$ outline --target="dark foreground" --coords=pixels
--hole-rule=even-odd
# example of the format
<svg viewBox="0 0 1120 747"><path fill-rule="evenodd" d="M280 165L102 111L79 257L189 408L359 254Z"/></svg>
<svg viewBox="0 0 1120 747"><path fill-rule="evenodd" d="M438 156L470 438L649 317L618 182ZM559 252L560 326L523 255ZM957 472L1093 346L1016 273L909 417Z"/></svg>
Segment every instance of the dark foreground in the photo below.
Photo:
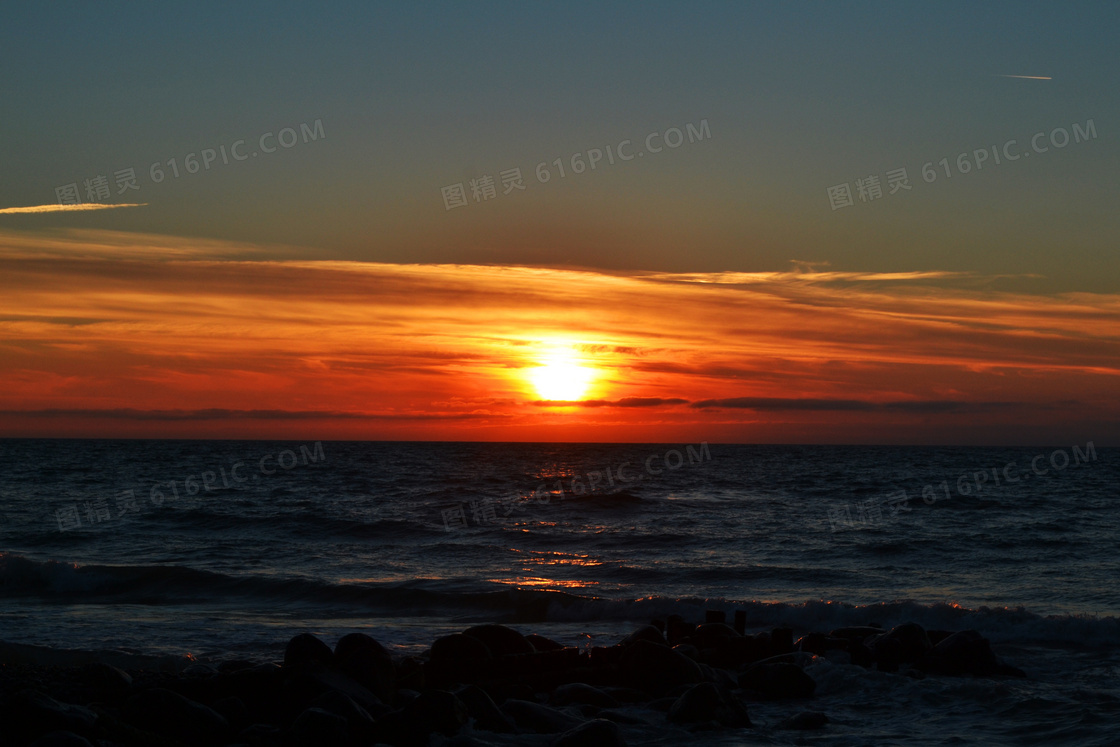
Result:
<svg viewBox="0 0 1120 747"><path fill-rule="evenodd" d="M0 745L52 747L95 745L256 745L272 747L328 747L335 745L523 744L589 747L660 742L650 735L669 725L692 734L694 744L752 735L751 703L788 700L788 715L769 729L828 730L829 718L811 708L816 683L803 667L818 655L912 678L1026 676L994 656L987 640L974 631L928 631L911 622L887 631L874 627L853 627L808 634L795 641L788 627L747 636L716 613L699 626L674 617L641 628L614 646L584 651L498 625L482 625L436 640L425 657L396 658L364 632L342 637L333 648L308 633L290 640L282 665L241 661L168 667L166 661L118 658L3 644L0 648Z"/></svg>

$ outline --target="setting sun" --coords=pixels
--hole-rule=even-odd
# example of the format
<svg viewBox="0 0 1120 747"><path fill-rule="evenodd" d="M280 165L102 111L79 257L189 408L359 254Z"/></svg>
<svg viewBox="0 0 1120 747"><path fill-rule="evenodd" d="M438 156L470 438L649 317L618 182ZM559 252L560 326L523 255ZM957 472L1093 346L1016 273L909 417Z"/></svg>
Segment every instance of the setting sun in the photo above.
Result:
<svg viewBox="0 0 1120 747"><path fill-rule="evenodd" d="M528 376L540 397L545 400L560 401L575 401L582 398L594 377L594 371L590 368L582 366L571 351L563 350L552 353L541 361L540 365L530 370Z"/></svg>

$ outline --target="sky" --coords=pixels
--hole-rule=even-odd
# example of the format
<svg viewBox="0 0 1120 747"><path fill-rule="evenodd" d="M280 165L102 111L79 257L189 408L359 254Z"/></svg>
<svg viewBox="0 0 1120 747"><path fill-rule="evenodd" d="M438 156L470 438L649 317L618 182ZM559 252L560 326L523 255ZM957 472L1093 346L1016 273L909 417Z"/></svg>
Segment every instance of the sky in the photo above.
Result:
<svg viewBox="0 0 1120 747"><path fill-rule="evenodd" d="M1120 7L1113 3L400 3L248 3L175 5L6 3L0 18L0 437L318 438L427 440L1056 445L1120 443L1120 218L1117 208L1120 106Z"/></svg>

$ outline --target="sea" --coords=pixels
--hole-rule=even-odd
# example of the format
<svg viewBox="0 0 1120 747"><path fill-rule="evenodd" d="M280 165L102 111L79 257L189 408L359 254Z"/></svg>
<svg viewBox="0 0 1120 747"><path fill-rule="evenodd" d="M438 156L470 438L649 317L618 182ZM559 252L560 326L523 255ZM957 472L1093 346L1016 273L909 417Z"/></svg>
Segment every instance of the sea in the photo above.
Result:
<svg viewBox="0 0 1120 747"><path fill-rule="evenodd" d="M912 677L856 667L840 658L816 658L806 666L818 686L811 701L750 704L754 730L694 732L659 722L624 726L629 744L1009 744L1120 745L1120 451L1088 442L1016 448L679 444L571 444L406 442L0 439L0 642L158 657L168 661L280 660L289 637L310 631L332 645L343 634L364 630L399 655L421 654L437 637L492 621L584 648L613 644L636 627L674 613L701 622L708 611L745 612L749 632L791 626L797 635L851 625L917 623L934 630L976 629L991 640L997 655L1026 672L1028 678ZM813 733L782 730L781 720L805 709L826 713L830 724ZM480 732L475 736L495 744L520 744Z"/></svg>

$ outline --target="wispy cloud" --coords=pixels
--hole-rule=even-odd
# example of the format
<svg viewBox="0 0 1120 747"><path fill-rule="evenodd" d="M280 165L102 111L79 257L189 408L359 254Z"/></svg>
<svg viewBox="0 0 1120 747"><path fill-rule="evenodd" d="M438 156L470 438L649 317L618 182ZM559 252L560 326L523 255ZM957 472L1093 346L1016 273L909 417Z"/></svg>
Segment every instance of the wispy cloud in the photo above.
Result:
<svg viewBox="0 0 1120 747"><path fill-rule="evenodd" d="M84 203L80 204L52 204L35 206L0 208L0 214L25 214L86 211L138 207L145 206L149 203L129 204L113 204Z"/></svg>
<svg viewBox="0 0 1120 747"><path fill-rule="evenodd" d="M224 242L72 231L53 236L0 235L0 424L33 420L62 424L65 415L19 415L33 410L142 427L145 418L209 429L190 433L270 435L270 423L335 421L345 437L535 439L664 438L683 433L750 439L757 429L783 423L826 438L854 422L889 422L899 429L919 423L959 423L964 414L1014 430L1022 423L1120 421L1115 392L1120 376L1120 294L1038 294L991 291L981 275L924 270L903 273L819 272L679 274L576 271L533 267L264 260L275 248ZM560 343L596 374L587 399L571 407L543 401L526 374Z"/></svg>

